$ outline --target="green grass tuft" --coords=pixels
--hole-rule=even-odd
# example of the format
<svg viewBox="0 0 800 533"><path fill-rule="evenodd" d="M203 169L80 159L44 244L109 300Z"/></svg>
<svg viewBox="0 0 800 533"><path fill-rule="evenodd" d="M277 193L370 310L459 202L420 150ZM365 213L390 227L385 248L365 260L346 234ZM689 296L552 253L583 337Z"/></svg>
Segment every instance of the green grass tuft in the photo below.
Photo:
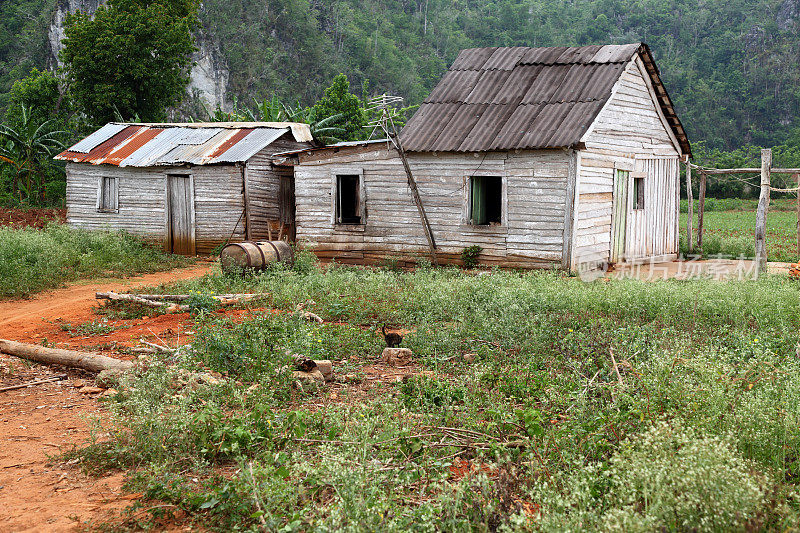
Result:
<svg viewBox="0 0 800 533"><path fill-rule="evenodd" d="M99 231L89 231L58 224L50 224L44 230L0 228L0 297L26 297L41 291L57 287L68 281L97 276L125 276L139 273L162 271L189 264L192 260L185 257L166 254L136 237L123 232Z"/></svg>

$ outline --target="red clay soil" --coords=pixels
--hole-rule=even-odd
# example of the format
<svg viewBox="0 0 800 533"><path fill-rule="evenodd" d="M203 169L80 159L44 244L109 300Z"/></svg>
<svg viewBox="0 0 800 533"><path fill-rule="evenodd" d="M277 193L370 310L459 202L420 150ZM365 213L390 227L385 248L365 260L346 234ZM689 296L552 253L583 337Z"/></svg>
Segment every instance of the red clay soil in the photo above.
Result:
<svg viewBox="0 0 800 533"><path fill-rule="evenodd" d="M0 531L76 531L111 518L133 502L139 495L123 494L123 474L97 479L81 474L79 466L50 458L86 441L89 435L89 417L104 413L96 394L82 394L73 384L77 379L93 386L91 375L79 371L33 364L0 354L0 387L24 383L52 375L69 374L66 380L0 393ZM59 345L84 346L96 344L94 339L72 337L61 329L58 319L75 325L99 319L92 309L98 303L93 296L96 291L123 290L201 276L210 270L212 264L203 263L184 269L120 280L94 280L38 295L32 299L0 302L0 338L39 343L45 338ZM131 327L112 332L116 336L156 335L167 337L180 333L189 317L185 314L126 321ZM108 345L110 341L100 336L100 342Z"/></svg>
<svg viewBox="0 0 800 533"><path fill-rule="evenodd" d="M48 209L42 208L20 209L0 208L0 226L9 226L13 228L33 227L41 229L50 222L65 222L66 218L66 209L60 208L50 208Z"/></svg>

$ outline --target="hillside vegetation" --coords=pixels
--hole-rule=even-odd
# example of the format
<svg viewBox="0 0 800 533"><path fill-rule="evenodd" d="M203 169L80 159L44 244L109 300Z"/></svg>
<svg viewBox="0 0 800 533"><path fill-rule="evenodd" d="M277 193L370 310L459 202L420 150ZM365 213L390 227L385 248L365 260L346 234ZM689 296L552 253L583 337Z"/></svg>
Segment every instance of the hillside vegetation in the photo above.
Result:
<svg viewBox="0 0 800 533"><path fill-rule="evenodd" d="M798 124L800 94L795 90L800 76L798 28L800 11L799 0L703 2L684 0L542 0L405 0L401 1L309 0L205 0L200 13L202 31L217 43L230 69L229 92L244 102L275 93L285 100L311 104L338 71L347 73L357 92L402 94L410 104L420 103L460 49L477 46L539 46L646 41L652 47L668 87L693 141L705 141L712 148L733 149L746 144L779 145ZM13 81L27 74L31 67L45 67L49 51L46 33L56 0L13 0L0 4L0 93L7 94Z"/></svg>

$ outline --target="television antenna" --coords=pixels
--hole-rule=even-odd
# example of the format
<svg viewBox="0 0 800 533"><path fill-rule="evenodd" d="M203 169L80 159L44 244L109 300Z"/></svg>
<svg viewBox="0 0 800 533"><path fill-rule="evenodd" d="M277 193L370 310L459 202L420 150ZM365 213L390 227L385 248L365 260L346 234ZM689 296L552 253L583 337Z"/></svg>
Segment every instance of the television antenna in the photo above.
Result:
<svg viewBox="0 0 800 533"><path fill-rule="evenodd" d="M396 144L393 139L397 135L397 131L394 118L400 116L397 107L403 104L403 97L389 95L383 94L369 99L368 102L367 112L377 112L378 116L368 123L367 128L373 128L368 139L372 139L378 129L382 130L387 139L392 140L393 144Z"/></svg>
<svg viewBox="0 0 800 533"><path fill-rule="evenodd" d="M372 127L369 139L373 137L376 131L380 128L396 150L399 155L405 171L414 202L417 208L430 251L433 265L438 265L437 248L432 229L420 197L419 191L400 140L395 123L394 118L400 116L397 107L403 103L403 97L384 94L368 99L366 111L379 112L378 116L365 127Z"/></svg>

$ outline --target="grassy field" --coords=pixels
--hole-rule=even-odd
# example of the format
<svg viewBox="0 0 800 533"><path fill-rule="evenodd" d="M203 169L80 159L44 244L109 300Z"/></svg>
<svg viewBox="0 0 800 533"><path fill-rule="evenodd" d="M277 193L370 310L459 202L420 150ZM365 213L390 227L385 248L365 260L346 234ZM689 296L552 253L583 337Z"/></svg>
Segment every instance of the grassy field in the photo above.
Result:
<svg viewBox="0 0 800 533"><path fill-rule="evenodd" d="M0 297L25 297L40 291L57 287L68 281L104 275L125 275L166 270L191 263L191 259L180 256L165 254L134 236L122 232L89 231L72 228L65 225L52 223L43 229L30 228L16 229L0 226Z"/></svg>
<svg viewBox="0 0 800 533"><path fill-rule="evenodd" d="M704 233L703 254L710 257L721 254L725 257L736 258L742 255L749 257L754 257L754 235L756 214L754 210L729 210L727 211L706 211L704 218ZM797 262L799 258L797 251L797 212L776 209L769 212L767 218L767 252L769 261ZM681 213L681 250L686 253L686 229L687 213ZM697 215L694 217L694 230L697 231Z"/></svg>
<svg viewBox="0 0 800 533"><path fill-rule="evenodd" d="M87 471L127 470L128 488L144 495L119 526L146 527L174 515L212 530L315 531L719 531L791 530L798 527L800 470L800 284L768 276L754 282L677 281L646 283L630 280L588 283L556 273L489 272L478 275L451 269L424 268L408 273L337 266L323 270L305 253L292 270L280 267L246 279L213 275L162 290L194 293L196 339L180 356L154 355L118 383L118 394L107 401L113 415L96 429L97 440L76 453ZM337 383L297 386L287 368L289 352L333 360ZM378 360L383 344L377 332L383 324L408 329L402 345L414 351L414 365L404 369L382 367ZM232 318L214 311L207 293L269 292L266 305ZM326 319L324 324L309 322L294 312L298 304ZM197 379L198 372L212 372L218 379Z"/></svg>

